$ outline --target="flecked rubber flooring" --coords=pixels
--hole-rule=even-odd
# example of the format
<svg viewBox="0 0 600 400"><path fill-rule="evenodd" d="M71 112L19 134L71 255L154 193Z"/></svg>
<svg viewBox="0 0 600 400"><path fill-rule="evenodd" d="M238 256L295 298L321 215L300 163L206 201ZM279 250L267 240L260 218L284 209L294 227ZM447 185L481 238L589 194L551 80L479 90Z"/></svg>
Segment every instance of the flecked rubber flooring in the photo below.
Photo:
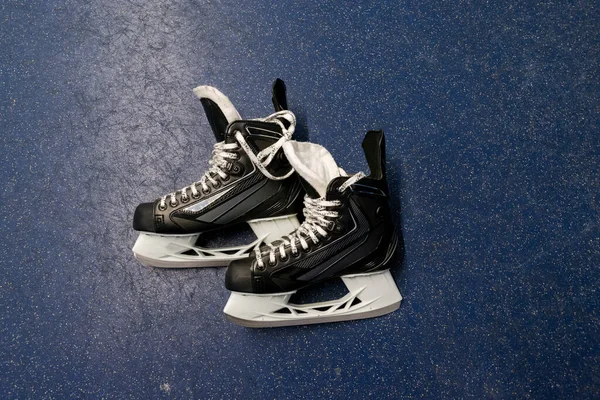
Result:
<svg viewBox="0 0 600 400"><path fill-rule="evenodd" d="M431 1L337 2L155 0L4 0L0 6L0 399L78 398L134 399L273 398L395 399L400 398L600 398L599 302L600 254L599 14L596 2L435 2ZM250 330L229 323L221 312L229 294L223 286L225 269L163 270L141 267L130 250L137 236L130 226L135 206L194 182L207 168L214 140L192 88L201 84L214 85L227 94L245 117L254 118L270 114L270 85L277 76L287 82L289 104L299 117L298 138L325 145L346 171L366 170L360 143L367 129L385 129L395 222L404 232L406 256L393 270L404 300L398 312L371 320L284 329Z"/></svg>

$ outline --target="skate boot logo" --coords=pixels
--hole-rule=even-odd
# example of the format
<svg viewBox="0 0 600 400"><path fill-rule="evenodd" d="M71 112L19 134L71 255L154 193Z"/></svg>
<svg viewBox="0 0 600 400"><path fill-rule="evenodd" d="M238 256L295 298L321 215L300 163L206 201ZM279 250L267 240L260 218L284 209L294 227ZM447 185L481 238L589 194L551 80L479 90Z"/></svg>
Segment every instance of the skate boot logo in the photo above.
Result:
<svg viewBox="0 0 600 400"><path fill-rule="evenodd" d="M202 210L217 200L222 197L233 189L233 187L229 187L228 189L224 190L223 190L217 194L207 199L203 200L188 207L183 209L183 211L190 212L198 212Z"/></svg>

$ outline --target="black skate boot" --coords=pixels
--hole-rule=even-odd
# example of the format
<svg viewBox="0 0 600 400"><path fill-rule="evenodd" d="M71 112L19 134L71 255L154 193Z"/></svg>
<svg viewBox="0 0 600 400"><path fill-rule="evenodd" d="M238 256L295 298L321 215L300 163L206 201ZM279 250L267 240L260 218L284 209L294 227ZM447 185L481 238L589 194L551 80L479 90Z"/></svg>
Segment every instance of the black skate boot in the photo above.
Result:
<svg viewBox="0 0 600 400"><path fill-rule="evenodd" d="M228 317L237 324L250 327L265 327L295 325L369 318L392 312L399 307L401 296L389 271L390 262L399 242L392 222L385 171L385 148L383 132L369 131L362 143L371 172L367 178L362 172L350 177L339 168L327 150L319 145L290 141L283 146L288 160L300 176L307 192L304 211L305 220L296 231L256 250L253 256L231 262L226 273L226 287L233 292L224 310ZM325 302L299 305L290 303L290 297L298 290L332 278L343 279L349 293L341 299Z"/></svg>
<svg viewBox="0 0 600 400"><path fill-rule="evenodd" d="M211 166L200 180L180 190L149 203L140 204L135 211L132 228L141 232L133 248L134 255L142 264L159 267L192 267L225 266L232 260L247 257L254 248L278 238L292 231L299 225L296 215L301 209L301 199L304 193L300 181L284 155L282 145L291 138L295 127L295 117L287 108L284 83L278 79L273 86L273 102L277 112L263 119L243 120L226 96L213 87L203 86L194 89L194 93L200 98L216 139ZM204 248L196 245L200 234L244 222L249 224L257 237L254 242L243 246L223 248Z"/></svg>

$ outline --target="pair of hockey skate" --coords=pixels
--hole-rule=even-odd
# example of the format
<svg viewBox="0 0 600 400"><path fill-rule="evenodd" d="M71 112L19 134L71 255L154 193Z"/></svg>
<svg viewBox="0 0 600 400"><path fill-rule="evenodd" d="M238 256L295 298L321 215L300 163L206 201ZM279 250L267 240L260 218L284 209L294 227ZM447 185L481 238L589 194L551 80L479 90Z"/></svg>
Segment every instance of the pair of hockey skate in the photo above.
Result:
<svg viewBox="0 0 600 400"><path fill-rule="evenodd" d="M401 296L389 271L389 264L398 244L391 216L385 170L385 143L382 131L369 131L362 144L370 170L369 177L362 173L349 175L339 168L329 152L319 144L291 141L296 122L294 115L288 111L284 83L277 79L273 87L273 103L277 112L263 119L243 120L228 98L213 87L201 86L193 90L201 101L217 141L209 168L199 181L150 203L140 204L135 211L133 226L140 234L133 248L136 258L145 265L169 268L227 266L225 286L232 292L224 310L230 320L243 326L262 327L294 325L368 318L392 312L399 307ZM258 238L245 246L222 248L206 248L198 245L199 236L238 223L248 223ZM341 299L311 304L292 304L289 299L296 291L332 278L342 278L349 292ZM304 220L300 225L297 215L302 209L302 199Z"/></svg>

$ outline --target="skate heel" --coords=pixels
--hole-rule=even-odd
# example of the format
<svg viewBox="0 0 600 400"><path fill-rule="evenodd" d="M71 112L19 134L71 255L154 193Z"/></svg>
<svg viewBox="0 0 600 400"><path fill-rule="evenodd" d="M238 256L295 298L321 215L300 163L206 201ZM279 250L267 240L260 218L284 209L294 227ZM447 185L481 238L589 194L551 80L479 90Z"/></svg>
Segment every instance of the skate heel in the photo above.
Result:
<svg viewBox="0 0 600 400"><path fill-rule="evenodd" d="M396 232L397 231L394 231L389 245L388 246L383 260L381 264L378 268L381 269L385 268L389 268L388 264L392 259L395 254L396 251L399 244L399 237Z"/></svg>
<svg viewBox="0 0 600 400"><path fill-rule="evenodd" d="M332 322L369 318L383 315L394 311L399 308L402 298L389 270L358 274L343 276L342 280L348 289L348 294L337 300L308 304L295 304L288 302L295 292L271 294L251 294L232 292L224 310L230 320L236 324L248 327L272 327Z"/></svg>
<svg viewBox="0 0 600 400"><path fill-rule="evenodd" d="M264 243L270 243L280 238L285 235L289 234L297 228L299 224L296 214L292 214L278 217L255 219L247 222L258 238L263 238Z"/></svg>

